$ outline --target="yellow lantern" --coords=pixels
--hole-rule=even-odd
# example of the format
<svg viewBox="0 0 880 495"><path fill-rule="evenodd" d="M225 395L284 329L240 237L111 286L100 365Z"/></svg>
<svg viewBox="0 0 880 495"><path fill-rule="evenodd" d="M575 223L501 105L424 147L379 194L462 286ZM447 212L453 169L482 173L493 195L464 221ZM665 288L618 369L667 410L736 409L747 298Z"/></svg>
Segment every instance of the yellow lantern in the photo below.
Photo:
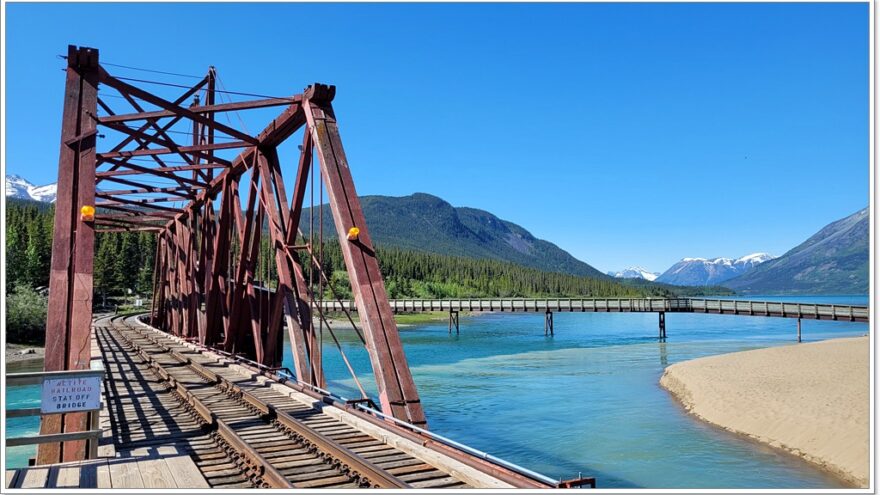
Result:
<svg viewBox="0 0 880 495"><path fill-rule="evenodd" d="M351 241L357 240L359 235L359 228L355 227L351 227L348 232L347 238Z"/></svg>

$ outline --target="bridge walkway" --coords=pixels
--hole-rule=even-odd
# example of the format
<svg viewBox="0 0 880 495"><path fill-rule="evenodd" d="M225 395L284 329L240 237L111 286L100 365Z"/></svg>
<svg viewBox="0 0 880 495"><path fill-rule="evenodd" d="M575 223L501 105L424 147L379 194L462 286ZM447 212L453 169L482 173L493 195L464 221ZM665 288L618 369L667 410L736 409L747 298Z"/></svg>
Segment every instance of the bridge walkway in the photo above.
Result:
<svg viewBox="0 0 880 495"><path fill-rule="evenodd" d="M771 301L683 298L472 298L468 299L394 299L389 301L394 312L433 312L456 311L483 312L615 312L696 313L843 321L868 322L870 313L867 306ZM324 300L321 307L325 312L358 311L353 300Z"/></svg>
<svg viewBox="0 0 880 495"><path fill-rule="evenodd" d="M456 488L545 488L553 486L552 480L509 464L503 465L418 432L365 412L355 405L335 402L332 398L301 388L297 385L146 326L135 317L98 318L94 325L94 338L107 372L104 387L106 409L102 422L107 431L99 446L99 459L68 466L54 465L7 472L7 486L125 488Z"/></svg>

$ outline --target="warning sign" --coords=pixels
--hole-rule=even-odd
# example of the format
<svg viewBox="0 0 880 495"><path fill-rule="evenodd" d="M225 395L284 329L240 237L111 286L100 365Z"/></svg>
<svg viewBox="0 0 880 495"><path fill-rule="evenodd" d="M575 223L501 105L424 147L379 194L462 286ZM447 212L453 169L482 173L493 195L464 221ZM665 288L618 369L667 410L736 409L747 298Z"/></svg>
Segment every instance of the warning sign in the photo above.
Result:
<svg viewBox="0 0 880 495"><path fill-rule="evenodd" d="M41 405L41 413L62 413L100 409L100 387L101 377L97 377L73 378L63 378L45 379L42 384Z"/></svg>

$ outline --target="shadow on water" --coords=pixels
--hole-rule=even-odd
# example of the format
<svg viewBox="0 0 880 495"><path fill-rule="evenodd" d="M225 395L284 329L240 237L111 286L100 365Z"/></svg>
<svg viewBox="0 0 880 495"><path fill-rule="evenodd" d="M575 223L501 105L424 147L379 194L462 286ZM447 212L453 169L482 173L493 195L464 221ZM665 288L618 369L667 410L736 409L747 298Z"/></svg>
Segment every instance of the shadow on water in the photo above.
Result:
<svg viewBox="0 0 880 495"><path fill-rule="evenodd" d="M667 345L665 339L658 342L659 355L660 359L660 365L665 369L668 365L668 360Z"/></svg>

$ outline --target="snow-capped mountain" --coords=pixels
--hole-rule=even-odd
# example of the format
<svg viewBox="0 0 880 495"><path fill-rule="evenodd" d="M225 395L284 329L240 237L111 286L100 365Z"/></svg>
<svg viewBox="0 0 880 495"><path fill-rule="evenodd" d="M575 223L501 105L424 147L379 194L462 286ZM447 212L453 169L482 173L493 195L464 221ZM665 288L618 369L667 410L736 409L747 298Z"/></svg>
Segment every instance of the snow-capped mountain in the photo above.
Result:
<svg viewBox="0 0 880 495"><path fill-rule="evenodd" d="M768 253L753 253L737 259L720 257L711 259L701 258L684 258L658 277L655 281L669 284L678 285L700 286L705 285L715 285L743 274L762 263L776 258Z"/></svg>
<svg viewBox="0 0 880 495"><path fill-rule="evenodd" d="M29 199L42 202L47 202L51 203L55 201L57 193L57 184L52 184L40 186L36 186L25 179L17 175L7 175L5 182L5 196L21 199Z"/></svg>
<svg viewBox="0 0 880 495"><path fill-rule="evenodd" d="M608 275L617 278L631 278L642 279L650 281L654 281L660 274L655 272L650 272L644 268L636 266L629 267L617 272L611 271L607 272Z"/></svg>

